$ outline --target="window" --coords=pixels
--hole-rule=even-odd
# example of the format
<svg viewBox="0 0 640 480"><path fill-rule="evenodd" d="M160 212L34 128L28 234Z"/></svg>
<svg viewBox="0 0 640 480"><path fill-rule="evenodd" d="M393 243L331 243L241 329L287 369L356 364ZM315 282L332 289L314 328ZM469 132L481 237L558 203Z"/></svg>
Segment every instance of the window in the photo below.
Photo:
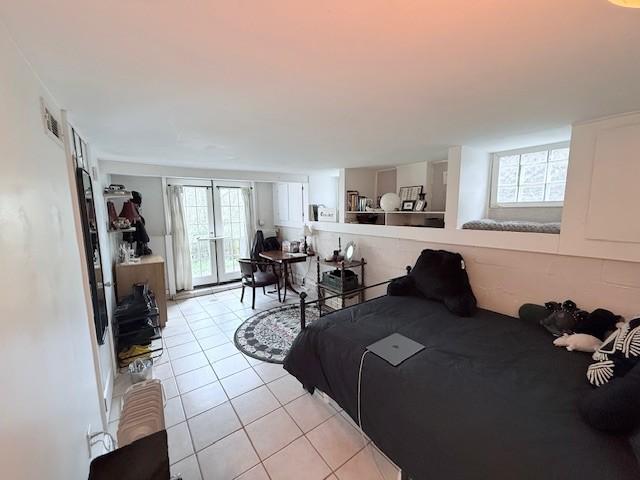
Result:
<svg viewBox="0 0 640 480"><path fill-rule="evenodd" d="M569 143L561 143L505 152L495 153L493 159L491 202L491 207L546 206L559 206L563 205L569 155Z"/></svg>

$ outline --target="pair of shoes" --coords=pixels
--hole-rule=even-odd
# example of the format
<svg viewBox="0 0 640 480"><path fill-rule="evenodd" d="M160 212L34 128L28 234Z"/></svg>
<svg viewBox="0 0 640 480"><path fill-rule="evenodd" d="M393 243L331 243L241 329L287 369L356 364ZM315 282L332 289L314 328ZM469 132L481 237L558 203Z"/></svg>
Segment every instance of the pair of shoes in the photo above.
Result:
<svg viewBox="0 0 640 480"><path fill-rule="evenodd" d="M146 354L150 354L150 348L147 346L137 345L133 345L127 349L120 352L118 354L119 359L124 360L133 357L141 358L140 357Z"/></svg>

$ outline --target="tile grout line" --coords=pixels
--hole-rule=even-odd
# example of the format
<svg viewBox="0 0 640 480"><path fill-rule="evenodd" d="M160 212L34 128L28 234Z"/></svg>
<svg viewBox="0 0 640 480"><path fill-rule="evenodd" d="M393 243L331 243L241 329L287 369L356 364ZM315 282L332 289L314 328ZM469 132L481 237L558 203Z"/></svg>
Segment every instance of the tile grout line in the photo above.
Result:
<svg viewBox="0 0 640 480"><path fill-rule="evenodd" d="M184 421L188 430L194 457L197 463L200 474L203 479L202 470L198 456L199 453L233 434L241 430L249 440L254 452L259 460L259 463L240 473L234 478L238 478L258 465L261 465L270 480L271 476L265 466L264 462L284 449L296 441L303 437L310 444L313 449L330 471L329 475L325 479L336 474L337 469L341 467L348 462L365 448L366 445L360 449L334 470L326 461L308 437L307 434L334 418L341 413L331 405L326 405L334 411L330 417L324 420L314 427L310 431L305 433L285 407L305 395L306 391L285 403L273 392L269 385L285 377L286 373L279 377L274 379L267 383L260 375L254 367L260 365L260 363L254 365L249 362L249 367L245 368L225 377L219 377L213 365L216 362L212 362L206 354L206 350L203 349L200 340L208 337L197 338L193 329L187 318L185 317L186 324L194 337L194 341L198 344L200 351L179 358L184 358L199 353L205 353L208 364L183 372L179 375L175 375L173 369L172 360L180 360L178 359L172 359L168 352L168 357L169 367L173 375L172 377L177 384L176 377L209 366L213 370L215 377L220 384L227 399L226 401L189 418L186 418L186 412ZM301 434L291 441L263 460L257 453L256 449L246 427L254 423L279 409L283 409L285 413L299 429ZM196 451L192 433L189 425L189 421L201 415L222 405L228 402L232 409L236 418L240 424L240 428L231 433L224 436L212 443ZM267 390L276 400L279 406L276 408L254 419L246 425L242 421L232 401L233 400L258 389L265 386ZM249 370L250 368L262 383L258 386L250 389L243 393L232 398L230 397L221 381L234 375ZM177 396L180 400L182 405L182 396L190 392L211 384L217 382L215 381L183 393L178 390ZM212 319L218 329L220 325L215 321L215 317L206 312L209 318ZM237 353L221 358L217 361L223 360L237 354ZM230 333L221 332L225 337L229 338ZM245 321L246 319L241 318L232 311L239 320ZM186 458L180 459L177 463L190 457L190 454ZM257 308L255 313L259 313L261 309ZM236 346L232 340L230 343ZM238 353L242 354L242 352L238 350ZM176 426L182 423L181 421ZM351 429L354 427L350 425ZM175 347L182 344L173 346ZM242 357L246 360L245 356ZM206 318L201 319L205 320Z"/></svg>

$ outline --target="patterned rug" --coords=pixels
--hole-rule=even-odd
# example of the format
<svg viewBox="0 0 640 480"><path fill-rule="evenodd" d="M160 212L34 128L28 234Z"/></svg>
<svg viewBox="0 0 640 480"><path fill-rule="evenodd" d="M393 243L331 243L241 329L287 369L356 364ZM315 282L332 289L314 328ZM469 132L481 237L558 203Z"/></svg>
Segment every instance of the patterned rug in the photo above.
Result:
<svg viewBox="0 0 640 480"><path fill-rule="evenodd" d="M294 340L300 331L300 305L283 305L261 312L246 320L235 332L234 339L237 348L249 356L266 362L282 364ZM310 324L318 318L317 308L306 308L306 323Z"/></svg>

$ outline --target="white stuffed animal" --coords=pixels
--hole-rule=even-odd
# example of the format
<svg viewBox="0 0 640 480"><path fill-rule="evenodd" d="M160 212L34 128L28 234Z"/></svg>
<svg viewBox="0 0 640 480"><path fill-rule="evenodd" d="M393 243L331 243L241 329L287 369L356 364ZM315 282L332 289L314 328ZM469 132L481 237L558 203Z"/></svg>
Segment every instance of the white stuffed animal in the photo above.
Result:
<svg viewBox="0 0 640 480"><path fill-rule="evenodd" d="M569 351L594 352L604 343L599 339L591 335L585 334L571 334L573 335L564 334L564 335L554 340L553 345L560 347L565 347Z"/></svg>

